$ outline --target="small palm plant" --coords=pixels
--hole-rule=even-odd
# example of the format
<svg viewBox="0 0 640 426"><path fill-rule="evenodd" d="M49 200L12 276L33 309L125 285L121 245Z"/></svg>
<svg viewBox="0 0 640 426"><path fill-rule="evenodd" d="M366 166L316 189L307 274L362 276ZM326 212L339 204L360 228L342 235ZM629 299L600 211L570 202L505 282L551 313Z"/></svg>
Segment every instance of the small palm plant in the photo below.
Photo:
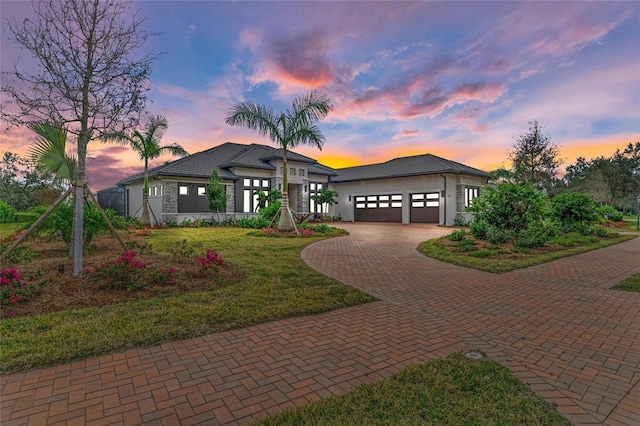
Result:
<svg viewBox="0 0 640 426"><path fill-rule="evenodd" d="M129 134L123 132L119 132L108 134L103 137L105 140L130 146L134 152L138 154L140 159L144 164L144 183L142 209L142 214L140 221L141 225L146 226L151 226L149 214L149 200L148 167L149 161L158 158L163 155L168 154L176 156L185 156L189 154L178 144L160 145L160 141L164 135L168 127L167 119L161 115L150 116L149 122L145 129L144 133L135 130Z"/></svg>

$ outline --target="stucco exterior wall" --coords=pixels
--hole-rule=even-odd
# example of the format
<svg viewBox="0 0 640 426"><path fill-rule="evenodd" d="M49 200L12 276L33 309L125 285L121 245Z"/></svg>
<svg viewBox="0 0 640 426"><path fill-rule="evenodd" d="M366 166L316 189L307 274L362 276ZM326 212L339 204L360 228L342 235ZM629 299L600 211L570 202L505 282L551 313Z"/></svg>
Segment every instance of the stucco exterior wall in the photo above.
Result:
<svg viewBox="0 0 640 426"><path fill-rule="evenodd" d="M459 196L457 192L458 187L461 183L474 186L482 186L484 179L471 176L462 177L452 174L431 175L382 179L352 182L332 183L330 187L339 193L337 205L333 206L329 214L340 215L344 221L354 221L354 206L355 196L361 195L384 194L403 194L403 202L402 223L408 224L410 220L410 194L422 192L437 192L441 193L440 204L440 224L453 225L458 209L458 202ZM462 194L462 201L464 204L464 194Z"/></svg>

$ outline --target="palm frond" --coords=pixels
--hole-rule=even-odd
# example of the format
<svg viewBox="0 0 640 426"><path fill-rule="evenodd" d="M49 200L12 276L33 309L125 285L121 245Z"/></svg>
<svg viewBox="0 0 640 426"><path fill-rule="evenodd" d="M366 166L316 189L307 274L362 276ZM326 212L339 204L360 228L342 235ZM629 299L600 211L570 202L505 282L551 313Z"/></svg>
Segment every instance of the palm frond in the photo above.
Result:
<svg viewBox="0 0 640 426"><path fill-rule="evenodd" d="M29 154L33 160L54 174L54 179L71 181L75 179L75 158L66 153L66 147L67 129L63 126L56 125L49 122L42 122L40 123L33 123L28 126L31 130L35 132L39 137L34 144L29 150Z"/></svg>
<svg viewBox="0 0 640 426"><path fill-rule="evenodd" d="M243 126L258 131L258 133L264 136L268 136L273 142L277 142L281 138L282 134L281 130L277 124L277 118L272 109L263 105L260 105L253 101L248 101L235 105L232 109L230 113L225 120L226 124L233 126Z"/></svg>

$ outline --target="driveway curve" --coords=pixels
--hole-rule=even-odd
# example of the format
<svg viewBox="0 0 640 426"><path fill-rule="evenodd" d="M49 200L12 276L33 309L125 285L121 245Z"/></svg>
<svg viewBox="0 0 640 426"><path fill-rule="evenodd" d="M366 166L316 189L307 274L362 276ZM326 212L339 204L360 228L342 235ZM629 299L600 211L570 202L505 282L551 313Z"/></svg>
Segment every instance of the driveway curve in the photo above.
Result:
<svg viewBox="0 0 640 426"><path fill-rule="evenodd" d="M374 295L415 318L444 325L446 331L440 339L452 334L470 347L479 348L508 367L521 379L548 400L557 404L559 410L576 424L640 425L640 293L614 291L609 288L634 273L640 272L640 238L614 246L499 275L455 266L422 256L415 248L420 242L450 232L434 225L398 225L346 224L345 228L352 234L347 238L326 240L306 248L302 254L304 261L317 270Z"/></svg>
<svg viewBox="0 0 640 426"><path fill-rule="evenodd" d="M377 296L380 301L317 315L287 319L147 348L139 348L47 368L0 377L0 423L4 425L67 425L146 424L150 425L245 424L266 414L349 391L359 384L380 380L411 364L428 361L458 350L480 349L510 369L576 424L639 425L640 417L640 293L615 292L607 288L640 270L640 238L615 246L500 275L491 274L458 267L424 257L415 250L419 242L448 233L447 229L426 225L381 225L341 223L352 235L317 242L304 249L301 256L312 268Z"/></svg>

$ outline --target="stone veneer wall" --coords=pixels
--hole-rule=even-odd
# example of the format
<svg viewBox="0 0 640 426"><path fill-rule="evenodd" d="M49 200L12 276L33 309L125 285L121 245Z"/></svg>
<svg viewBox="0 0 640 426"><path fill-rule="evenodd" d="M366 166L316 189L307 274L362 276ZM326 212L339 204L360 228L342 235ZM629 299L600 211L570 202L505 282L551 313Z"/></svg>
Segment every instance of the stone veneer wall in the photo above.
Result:
<svg viewBox="0 0 640 426"><path fill-rule="evenodd" d="M226 213L235 213L235 195L234 184L232 183L229 184L225 183L225 190L228 198L227 201L226 209Z"/></svg>
<svg viewBox="0 0 640 426"><path fill-rule="evenodd" d="M176 222L178 217L178 181L163 181L163 189L162 204L161 221L165 223L170 222Z"/></svg>

